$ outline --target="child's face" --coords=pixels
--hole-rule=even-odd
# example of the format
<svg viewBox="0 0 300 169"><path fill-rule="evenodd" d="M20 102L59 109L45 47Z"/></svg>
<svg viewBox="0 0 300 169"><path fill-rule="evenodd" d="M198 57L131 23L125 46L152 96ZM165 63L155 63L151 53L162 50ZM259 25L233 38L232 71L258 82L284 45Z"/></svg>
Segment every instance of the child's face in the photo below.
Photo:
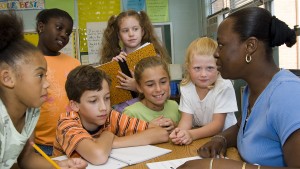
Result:
<svg viewBox="0 0 300 169"><path fill-rule="evenodd" d="M47 97L47 88L49 87L49 83L46 78L47 66L46 60L45 59L41 52L34 52L29 54L33 56L27 58L27 61L21 60L17 61L18 67L17 74L15 75L16 79L16 82L14 87L15 91L15 94L17 98L15 98L16 102L18 101L26 107L35 107L35 108L39 107L46 101Z"/></svg>
<svg viewBox="0 0 300 169"><path fill-rule="evenodd" d="M218 74L215 58L212 56L196 55L193 54L192 58L191 56L191 62L188 69L189 75L190 73L191 80L195 85L196 87L200 88L207 89L207 87L211 85L217 80Z"/></svg>
<svg viewBox="0 0 300 169"><path fill-rule="evenodd" d="M102 85L102 90L98 91L99 90L88 90L83 93L80 99L80 103L76 103L79 110L78 112L79 112L82 123L86 129L92 131L96 129L101 125L105 124L106 121L109 115L111 109L110 100L110 93L109 86L106 80L103 80Z"/></svg>
<svg viewBox="0 0 300 169"><path fill-rule="evenodd" d="M42 45L41 47L45 49L43 50L47 50L55 53L59 51L68 44L69 40L69 37L72 32L72 22L66 18L62 17L58 17L60 18L52 18L45 24L41 24L43 25L43 29L41 29L42 33L40 33L40 44Z"/></svg>
<svg viewBox="0 0 300 169"><path fill-rule="evenodd" d="M143 100L145 105L149 108L156 111L163 110L165 101L169 98L170 91L169 78L167 73L163 68L162 66L158 66L154 67L146 68L142 73L140 81L138 88L139 92L144 94L145 98Z"/></svg>
<svg viewBox="0 0 300 169"><path fill-rule="evenodd" d="M125 48L134 49L138 49L136 48L140 47L143 34L144 33L143 30L140 25L138 20L134 17L126 17L122 19L120 24L119 27L119 37L123 44L124 44Z"/></svg>

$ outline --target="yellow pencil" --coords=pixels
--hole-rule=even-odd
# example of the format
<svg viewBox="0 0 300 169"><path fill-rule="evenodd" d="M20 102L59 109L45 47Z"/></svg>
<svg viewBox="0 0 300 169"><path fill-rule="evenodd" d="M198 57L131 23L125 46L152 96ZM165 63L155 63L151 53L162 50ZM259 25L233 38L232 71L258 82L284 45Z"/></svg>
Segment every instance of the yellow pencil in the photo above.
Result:
<svg viewBox="0 0 300 169"><path fill-rule="evenodd" d="M35 143L31 142L30 143L35 149L37 151L49 162L57 169L61 169L60 168L47 154L45 154Z"/></svg>

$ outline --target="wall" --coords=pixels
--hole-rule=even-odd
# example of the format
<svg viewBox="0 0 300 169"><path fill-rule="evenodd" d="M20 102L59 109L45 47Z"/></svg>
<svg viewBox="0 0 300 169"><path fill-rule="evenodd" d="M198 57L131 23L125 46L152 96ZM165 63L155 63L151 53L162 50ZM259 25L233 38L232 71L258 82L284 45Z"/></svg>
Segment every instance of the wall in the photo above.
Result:
<svg viewBox="0 0 300 169"><path fill-rule="evenodd" d="M170 22L172 22L173 30L173 45L174 49L173 53L173 57L175 57L174 63L182 64L184 60L185 51L190 42L196 38L200 36L200 32L204 32L202 28L200 30L202 18L201 14L203 10L201 10L201 6L202 0L184 0L186 1L178 0L169 0L169 12ZM35 20L36 14L41 10L29 10L25 11L18 11L23 16L24 22L24 27L26 31L31 31L35 30ZM74 26L77 26L77 18L74 18ZM75 16L77 16L77 11L75 5ZM75 0L75 4L77 4L77 0Z"/></svg>
<svg viewBox="0 0 300 169"><path fill-rule="evenodd" d="M200 36L199 12L200 8L201 10L200 3L201 0L169 0L169 6L170 22L172 22L173 26L173 39L174 51L175 63L177 63L182 64L184 61L185 51L189 44L189 43L195 39Z"/></svg>

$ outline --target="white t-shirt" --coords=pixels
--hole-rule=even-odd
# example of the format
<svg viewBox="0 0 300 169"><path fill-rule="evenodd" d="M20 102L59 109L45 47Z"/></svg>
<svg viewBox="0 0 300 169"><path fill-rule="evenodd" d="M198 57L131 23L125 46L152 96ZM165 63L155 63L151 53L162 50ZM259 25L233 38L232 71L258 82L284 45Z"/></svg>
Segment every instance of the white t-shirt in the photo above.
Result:
<svg viewBox="0 0 300 169"><path fill-rule="evenodd" d="M15 128L7 112L6 108L1 100L0 101L0 168L3 169L7 169L11 168L13 164L17 162L17 159L24 147L27 141L33 132L39 117L40 113L39 109L35 108L30 108L26 110L25 125L20 134Z"/></svg>
<svg viewBox="0 0 300 169"><path fill-rule="evenodd" d="M225 80L219 75L216 81L214 88L209 91L203 100L200 99L197 93L195 85L191 82L183 86L180 86L181 95L179 107L179 110L184 113L193 114L193 127L197 127L204 126L211 122L214 113L227 113L223 130L224 130L233 125L237 122L234 112L238 110L237 105L235 93L233 86L230 80Z"/></svg>

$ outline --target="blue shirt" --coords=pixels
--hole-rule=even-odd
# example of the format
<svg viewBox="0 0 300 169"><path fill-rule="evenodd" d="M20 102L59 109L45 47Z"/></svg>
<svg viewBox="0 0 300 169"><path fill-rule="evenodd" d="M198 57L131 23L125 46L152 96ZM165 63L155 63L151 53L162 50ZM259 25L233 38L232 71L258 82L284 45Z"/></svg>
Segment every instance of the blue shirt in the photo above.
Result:
<svg viewBox="0 0 300 169"><path fill-rule="evenodd" d="M290 72L286 70L282 70L275 74L271 81L257 99L252 109L252 111L246 124L245 121L247 112L249 92L249 88L246 86L243 96L242 122L239 131L237 144L239 152L242 158L249 163L270 166L278 166L276 167L286 166L283 155L283 145L290 135L295 131L300 128L300 106L299 102L300 98L300 79Z"/></svg>

